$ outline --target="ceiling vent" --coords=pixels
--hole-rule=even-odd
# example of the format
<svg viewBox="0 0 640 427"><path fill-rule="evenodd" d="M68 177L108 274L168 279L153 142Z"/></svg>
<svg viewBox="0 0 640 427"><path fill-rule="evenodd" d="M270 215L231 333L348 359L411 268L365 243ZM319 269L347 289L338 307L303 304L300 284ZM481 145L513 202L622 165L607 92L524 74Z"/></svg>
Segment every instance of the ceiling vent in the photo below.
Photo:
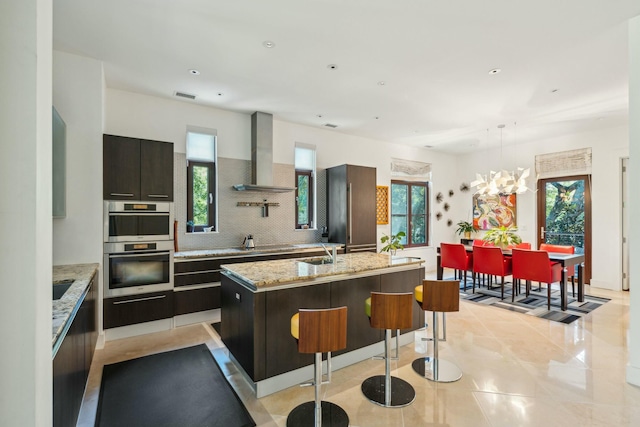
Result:
<svg viewBox="0 0 640 427"><path fill-rule="evenodd" d="M329 123L325 123L323 126L331 128L336 128L339 126L334 124Z"/></svg>
<svg viewBox="0 0 640 427"><path fill-rule="evenodd" d="M185 93L176 91L174 95L178 97L186 98L189 99L193 100L197 97L194 95Z"/></svg>

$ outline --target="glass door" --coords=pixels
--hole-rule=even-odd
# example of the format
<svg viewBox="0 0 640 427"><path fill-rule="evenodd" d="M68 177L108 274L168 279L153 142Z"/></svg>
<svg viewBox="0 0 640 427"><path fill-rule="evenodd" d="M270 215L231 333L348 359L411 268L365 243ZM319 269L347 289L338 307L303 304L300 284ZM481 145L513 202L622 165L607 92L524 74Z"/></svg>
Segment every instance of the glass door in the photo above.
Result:
<svg viewBox="0 0 640 427"><path fill-rule="evenodd" d="M584 282L589 284L591 276L591 210L590 175L542 179L538 181L538 247L543 243L574 246L576 253L585 253Z"/></svg>

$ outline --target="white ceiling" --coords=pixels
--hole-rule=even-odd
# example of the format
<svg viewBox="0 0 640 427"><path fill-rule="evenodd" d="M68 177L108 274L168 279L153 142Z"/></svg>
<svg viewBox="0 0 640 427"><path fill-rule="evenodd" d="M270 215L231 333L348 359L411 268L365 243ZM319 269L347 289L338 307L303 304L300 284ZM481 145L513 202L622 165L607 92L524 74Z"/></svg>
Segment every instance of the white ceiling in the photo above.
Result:
<svg viewBox="0 0 640 427"><path fill-rule="evenodd" d="M276 119L313 126L335 123L337 132L457 153L486 148L497 140L497 124L505 123L504 145L624 124L628 118L628 65L627 20L640 14L640 0L270 0L55 0L54 6L54 49L103 60L107 87L174 99L175 91L197 95L195 103L246 113L257 111L272 113ZM276 44L271 50L262 45L266 40ZM189 69L199 69L200 75L190 75ZM503 71L493 75L488 72L496 67Z"/></svg>

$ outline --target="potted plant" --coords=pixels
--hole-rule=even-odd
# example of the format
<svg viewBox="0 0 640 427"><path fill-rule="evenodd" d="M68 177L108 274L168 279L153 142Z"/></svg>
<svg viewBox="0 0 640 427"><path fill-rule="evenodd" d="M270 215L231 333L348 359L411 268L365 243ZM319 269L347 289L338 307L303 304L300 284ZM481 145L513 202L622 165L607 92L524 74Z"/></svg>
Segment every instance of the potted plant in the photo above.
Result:
<svg viewBox="0 0 640 427"><path fill-rule="evenodd" d="M405 247L400 243L402 239L407 234L403 231L399 231L398 233L389 235L383 234L380 240L382 244L386 243L386 245L382 247L381 252L389 252L393 257L398 249L402 249Z"/></svg>
<svg viewBox="0 0 640 427"><path fill-rule="evenodd" d="M194 222L193 220L189 220L186 222L187 228L187 232L194 232Z"/></svg>
<svg viewBox="0 0 640 427"><path fill-rule="evenodd" d="M460 235L464 233L464 237L465 239L469 239L471 238L471 234L480 230L475 226L474 226L473 222L463 221L461 221L457 223L458 228L456 231L457 234Z"/></svg>
<svg viewBox="0 0 640 427"><path fill-rule="evenodd" d="M512 226L507 227L503 226L497 227L487 231L482 240L489 242L498 247L505 248L511 245L516 245L521 243L522 241L521 237L517 233L517 228Z"/></svg>

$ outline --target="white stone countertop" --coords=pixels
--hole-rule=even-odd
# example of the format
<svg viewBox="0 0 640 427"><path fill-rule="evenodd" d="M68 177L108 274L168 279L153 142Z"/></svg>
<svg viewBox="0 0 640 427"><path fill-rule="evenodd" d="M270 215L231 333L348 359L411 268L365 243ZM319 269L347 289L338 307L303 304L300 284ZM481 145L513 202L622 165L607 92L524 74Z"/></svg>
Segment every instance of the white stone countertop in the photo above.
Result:
<svg viewBox="0 0 640 427"><path fill-rule="evenodd" d="M52 301L52 342L54 357L58 347L64 337L65 331L73 320L75 314L85 295L89 284L92 278L97 272L99 267L99 263L87 264L63 265L53 267L53 284L57 284L68 281L73 280L73 283L60 299Z"/></svg>
<svg viewBox="0 0 640 427"><path fill-rule="evenodd" d="M309 243L305 244L273 245L258 246L254 249L245 249L241 247L227 248L218 248L195 250L180 251L174 253L174 260L178 261L182 260L213 257L232 257L269 255L275 253L284 253L288 252L297 253L312 252L322 250L322 243ZM330 250L334 245L339 249L345 246L339 243L323 243Z"/></svg>
<svg viewBox="0 0 640 427"><path fill-rule="evenodd" d="M231 275L240 279L255 290L259 290L293 282L302 282L324 277L351 274L381 269L409 266L415 264L417 268L425 260L415 257L391 257L387 254L380 254L368 252L338 255L336 264L326 264L316 265L307 263L306 261L318 261L322 259L328 259L328 257L321 257L290 259L241 263L223 265L220 267Z"/></svg>

